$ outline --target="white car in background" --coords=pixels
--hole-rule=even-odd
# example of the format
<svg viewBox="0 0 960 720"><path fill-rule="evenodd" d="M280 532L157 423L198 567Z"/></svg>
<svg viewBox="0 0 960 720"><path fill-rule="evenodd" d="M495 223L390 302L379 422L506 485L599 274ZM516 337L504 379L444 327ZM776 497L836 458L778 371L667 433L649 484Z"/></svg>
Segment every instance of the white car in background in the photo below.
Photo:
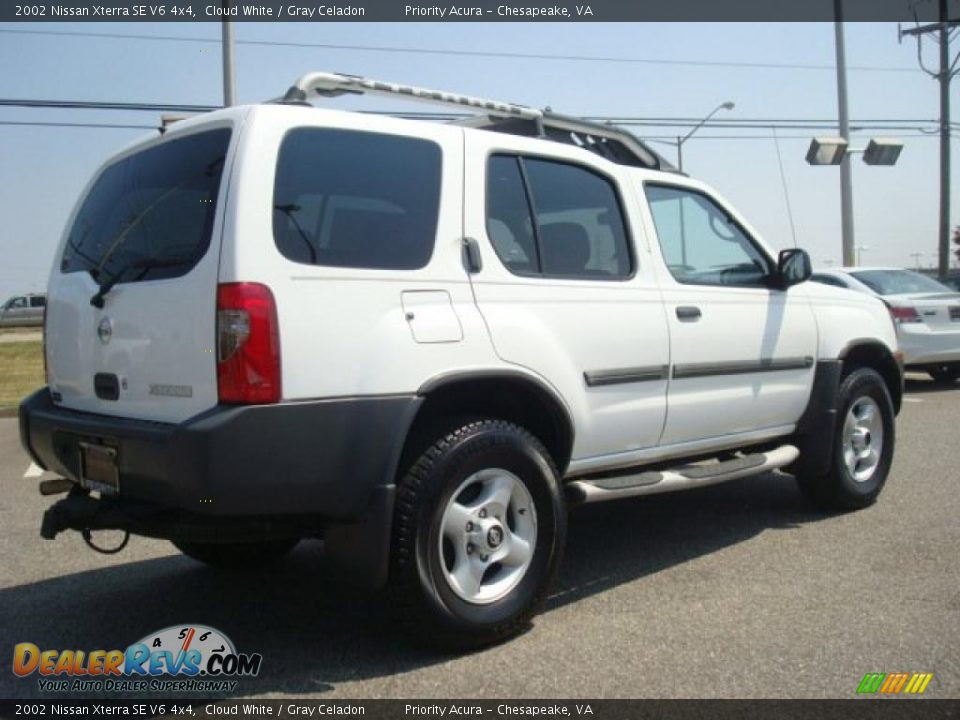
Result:
<svg viewBox="0 0 960 720"><path fill-rule="evenodd" d="M858 267L815 271L810 279L825 284L852 289L876 295L887 304L895 324L906 368L927 371L935 380L950 382L960 377L960 293L930 277L914 271L892 268L868 268Z"/></svg>

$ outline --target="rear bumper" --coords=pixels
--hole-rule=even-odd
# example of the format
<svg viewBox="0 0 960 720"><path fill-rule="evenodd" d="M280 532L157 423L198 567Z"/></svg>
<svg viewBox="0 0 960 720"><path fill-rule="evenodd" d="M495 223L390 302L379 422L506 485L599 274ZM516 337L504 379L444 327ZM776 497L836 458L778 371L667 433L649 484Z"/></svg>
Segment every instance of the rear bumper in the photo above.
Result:
<svg viewBox="0 0 960 720"><path fill-rule="evenodd" d="M56 406L45 388L27 398L20 406L20 429L23 446L40 466L78 482L79 478L79 441L115 446L120 480L120 496L206 515L253 515L314 514L337 521L360 518L376 486L393 485L396 467L407 431L421 400L415 396L383 396L249 406L220 406L177 425L83 413Z"/></svg>
<svg viewBox="0 0 960 720"><path fill-rule="evenodd" d="M933 331L918 324L916 328L909 326L900 326L899 341L900 347L904 354L904 361L906 366L912 366L960 361L960 327L954 330Z"/></svg>
<svg viewBox="0 0 960 720"><path fill-rule="evenodd" d="M220 406L177 425L77 412L54 405L46 388L25 399L19 408L22 445L40 466L78 482L79 478L79 441L105 444L116 448L121 497L201 514L222 516L255 515L312 514L335 520L349 520L360 517L376 487L393 484L395 470L405 436L420 401L416 396L380 396L255 406Z"/></svg>
<svg viewBox="0 0 960 720"><path fill-rule="evenodd" d="M394 477L405 437L422 398L415 396L378 396L253 406L220 406L177 425L82 413L56 406L45 388L25 399L19 409L21 441L32 459L45 469L79 482L79 442L105 444L115 448L119 475L119 494L101 502L109 506L110 514L97 514L98 522L107 522L132 532L172 538L182 537L185 517L192 528L265 527L274 535L287 522L291 529L305 527L305 517L323 525L329 553L340 563L359 571L367 584L378 585L384 580L393 508ZM82 529L83 520L62 520L60 529ZM134 517L150 516L150 521L124 524L132 508ZM269 523L243 522L267 518Z"/></svg>

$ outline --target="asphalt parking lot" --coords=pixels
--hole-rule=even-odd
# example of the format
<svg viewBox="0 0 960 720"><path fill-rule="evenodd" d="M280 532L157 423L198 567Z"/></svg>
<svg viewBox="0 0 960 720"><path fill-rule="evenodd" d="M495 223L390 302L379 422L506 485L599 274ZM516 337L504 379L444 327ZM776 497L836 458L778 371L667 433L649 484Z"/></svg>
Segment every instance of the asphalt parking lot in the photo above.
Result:
<svg viewBox="0 0 960 720"><path fill-rule="evenodd" d="M120 649L151 632L174 624L201 623L223 630L242 651L263 653L261 675L241 682L237 695L371 698L508 697L852 697L865 672L933 672L926 697L960 697L960 452L960 386L946 390L926 380L911 380L898 425L898 448L891 478L877 505L859 513L833 517L810 511L786 475L770 475L686 493L593 506L572 513L567 558L555 593L528 633L509 643L471 655L445 655L413 645L391 632L381 600L345 586L344 579L324 565L318 544L303 544L282 566L264 572L220 575L182 557L165 542L133 538L123 553L110 557L89 552L76 532L47 542L37 533L42 512L50 501L36 493L36 478L23 478L30 462L18 445L16 419L0 419L0 649L0 697L38 697L37 679L19 679L8 670L14 643L29 641L43 648Z"/></svg>

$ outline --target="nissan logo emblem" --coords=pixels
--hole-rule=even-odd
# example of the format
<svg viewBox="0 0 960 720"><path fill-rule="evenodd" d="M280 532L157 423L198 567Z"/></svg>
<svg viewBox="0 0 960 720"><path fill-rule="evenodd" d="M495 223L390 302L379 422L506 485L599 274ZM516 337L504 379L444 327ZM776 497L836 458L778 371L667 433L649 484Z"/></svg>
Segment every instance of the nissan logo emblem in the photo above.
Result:
<svg viewBox="0 0 960 720"><path fill-rule="evenodd" d="M102 344L106 344L110 342L112 335L112 322L109 317L104 317L100 322L97 329L97 335Z"/></svg>

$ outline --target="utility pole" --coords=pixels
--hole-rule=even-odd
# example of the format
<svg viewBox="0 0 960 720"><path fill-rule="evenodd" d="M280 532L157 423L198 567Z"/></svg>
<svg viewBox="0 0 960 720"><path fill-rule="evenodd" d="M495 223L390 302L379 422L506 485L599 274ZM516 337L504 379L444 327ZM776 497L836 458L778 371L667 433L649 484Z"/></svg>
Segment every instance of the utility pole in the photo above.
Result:
<svg viewBox="0 0 960 720"><path fill-rule="evenodd" d="M223 71L223 86L224 106L228 107L236 104L236 78L234 58L234 31L232 22L225 18L222 23L222 49ZM232 0L222 0L222 6L224 10L224 17L229 18L228 12L232 4Z"/></svg>
<svg viewBox="0 0 960 720"><path fill-rule="evenodd" d="M849 144L850 134L847 89L842 0L834 0L836 65L837 77L839 135ZM850 156L845 154L840 164L841 186L842 259L843 266L853 266L856 262L854 243L853 195L852 186L852 169Z"/></svg>
<svg viewBox="0 0 960 720"><path fill-rule="evenodd" d="M950 61L949 48L951 28L960 25L960 19L948 20L948 0L938 0L938 22L922 26L917 22L915 28L899 31L901 36L908 35L917 37L917 50L919 66L930 76L938 80L940 93L940 193L938 251L938 273L941 278L945 278L949 271L950 229L950 113L949 90L950 81L958 74L957 64L960 52ZM924 65L922 53L922 36L936 32L936 41L939 45L939 71L932 71Z"/></svg>

